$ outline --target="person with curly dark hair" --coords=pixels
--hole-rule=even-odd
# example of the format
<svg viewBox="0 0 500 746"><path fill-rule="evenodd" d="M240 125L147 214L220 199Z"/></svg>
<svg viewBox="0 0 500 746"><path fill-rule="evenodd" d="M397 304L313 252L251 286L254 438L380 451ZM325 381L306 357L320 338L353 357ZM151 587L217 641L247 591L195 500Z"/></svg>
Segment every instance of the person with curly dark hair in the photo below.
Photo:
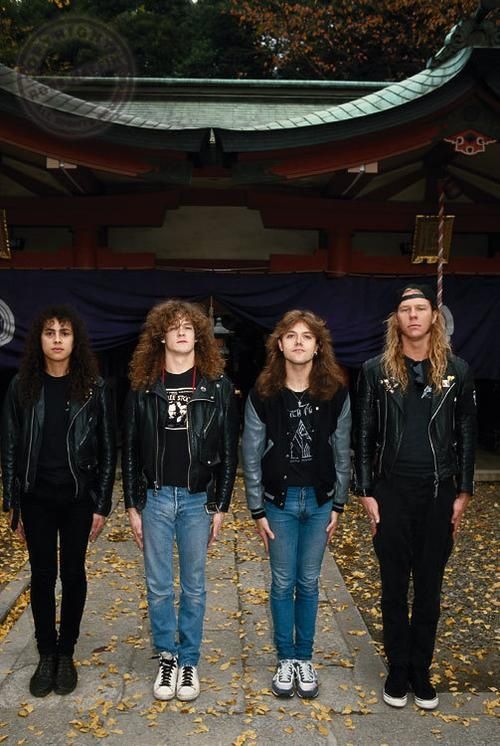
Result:
<svg viewBox="0 0 500 746"><path fill-rule="evenodd" d="M98 368L83 322L71 307L55 305L42 310L29 328L19 372L12 380L6 395L2 414L1 451L4 511L10 511L12 528L27 544L31 568L31 604L40 659L29 685L32 696L43 697L52 691L62 695L70 693L77 685L77 673L73 658L86 598L87 585L85 569L85 559L88 542L97 538L110 511L116 459L114 414L109 390L98 374ZM55 587L58 569L57 553L58 544L62 595L59 632L56 627Z"/></svg>
<svg viewBox="0 0 500 746"><path fill-rule="evenodd" d="M201 308L194 304L177 300L170 300L156 306L149 312L130 366L131 389L125 407L122 472L125 502L135 542L144 553L147 593L153 645L158 657L158 670L153 687L154 696L160 700L194 700L201 690L197 668L200 654L205 606L205 570L207 547L216 540L229 506L236 472L239 423L232 384L223 374L223 361L209 320ZM174 603L174 576L173 561L174 541L177 545L181 591L177 621Z"/></svg>
<svg viewBox="0 0 500 746"><path fill-rule="evenodd" d="M270 557L272 581L270 597L278 664L271 685L274 696L312 698L318 696L319 686L312 658L318 602L318 582L324 552L335 531L338 519L346 501L350 475L350 403L342 372L335 360L330 333L324 320L309 311L291 310L283 316L266 341L267 357L266 364L247 400L242 447L245 485L248 504L259 534Z"/></svg>

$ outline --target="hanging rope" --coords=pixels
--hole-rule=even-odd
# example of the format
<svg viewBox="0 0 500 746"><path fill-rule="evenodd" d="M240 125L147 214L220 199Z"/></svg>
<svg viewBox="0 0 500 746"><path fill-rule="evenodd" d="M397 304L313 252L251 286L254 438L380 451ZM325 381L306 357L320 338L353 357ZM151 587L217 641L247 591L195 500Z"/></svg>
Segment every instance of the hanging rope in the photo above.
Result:
<svg viewBox="0 0 500 746"><path fill-rule="evenodd" d="M443 304L443 278L444 256L444 240L445 218L445 200L444 185L440 181L438 186L439 192L438 230L438 253L437 276L437 303L439 309Z"/></svg>

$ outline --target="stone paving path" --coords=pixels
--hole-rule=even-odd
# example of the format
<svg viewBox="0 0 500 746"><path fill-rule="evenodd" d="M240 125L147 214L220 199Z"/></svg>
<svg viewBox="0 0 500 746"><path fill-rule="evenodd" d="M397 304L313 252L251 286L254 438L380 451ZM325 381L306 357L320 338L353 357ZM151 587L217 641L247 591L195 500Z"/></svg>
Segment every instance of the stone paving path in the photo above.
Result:
<svg viewBox="0 0 500 746"><path fill-rule="evenodd" d="M227 521L221 539L211 551L208 566L208 604L200 668L202 691L196 703L155 702L151 691L157 663L151 658L141 556L129 536L125 515L118 507L89 556L89 594L78 647L79 685L74 693L64 698L51 694L43 700L30 697L27 686L37 660L30 610L23 614L0 646L0 743L57 745L118 744L157 746L182 743L197 744L337 744L359 746L411 744L492 744L495 740L493 712L495 693L472 695L442 694L440 708L435 714L419 712L412 703L400 712L387 707L381 700L380 691L386 669L330 554L326 552L322 575L315 659L319 666L320 696L316 701L278 700L271 695L270 684L275 661L267 596L269 566L243 507L239 484L235 512Z"/></svg>

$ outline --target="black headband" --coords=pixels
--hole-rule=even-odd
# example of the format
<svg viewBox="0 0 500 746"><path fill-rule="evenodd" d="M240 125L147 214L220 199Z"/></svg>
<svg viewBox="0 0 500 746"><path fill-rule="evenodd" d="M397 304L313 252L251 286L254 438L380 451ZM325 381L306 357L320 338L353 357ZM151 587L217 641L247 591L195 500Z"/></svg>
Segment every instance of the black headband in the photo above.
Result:
<svg viewBox="0 0 500 746"><path fill-rule="evenodd" d="M398 289L396 292L396 299L395 308L396 310L403 301L420 298L428 300L433 308L437 308L436 295L432 287L428 285L415 285L411 284Z"/></svg>

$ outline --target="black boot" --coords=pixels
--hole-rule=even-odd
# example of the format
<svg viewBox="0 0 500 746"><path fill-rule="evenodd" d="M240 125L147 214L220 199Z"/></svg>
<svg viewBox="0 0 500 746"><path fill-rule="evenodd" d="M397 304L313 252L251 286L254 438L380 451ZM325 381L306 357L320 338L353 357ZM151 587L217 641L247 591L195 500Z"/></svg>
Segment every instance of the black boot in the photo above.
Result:
<svg viewBox="0 0 500 746"><path fill-rule="evenodd" d="M59 655L57 667L54 691L56 694L63 695L69 694L76 688L78 677L76 668L71 655Z"/></svg>
<svg viewBox="0 0 500 746"><path fill-rule="evenodd" d="M33 675L30 680L29 689L32 696L39 697L44 697L52 691L54 687L56 674L57 658L56 654L41 654L38 665Z"/></svg>

